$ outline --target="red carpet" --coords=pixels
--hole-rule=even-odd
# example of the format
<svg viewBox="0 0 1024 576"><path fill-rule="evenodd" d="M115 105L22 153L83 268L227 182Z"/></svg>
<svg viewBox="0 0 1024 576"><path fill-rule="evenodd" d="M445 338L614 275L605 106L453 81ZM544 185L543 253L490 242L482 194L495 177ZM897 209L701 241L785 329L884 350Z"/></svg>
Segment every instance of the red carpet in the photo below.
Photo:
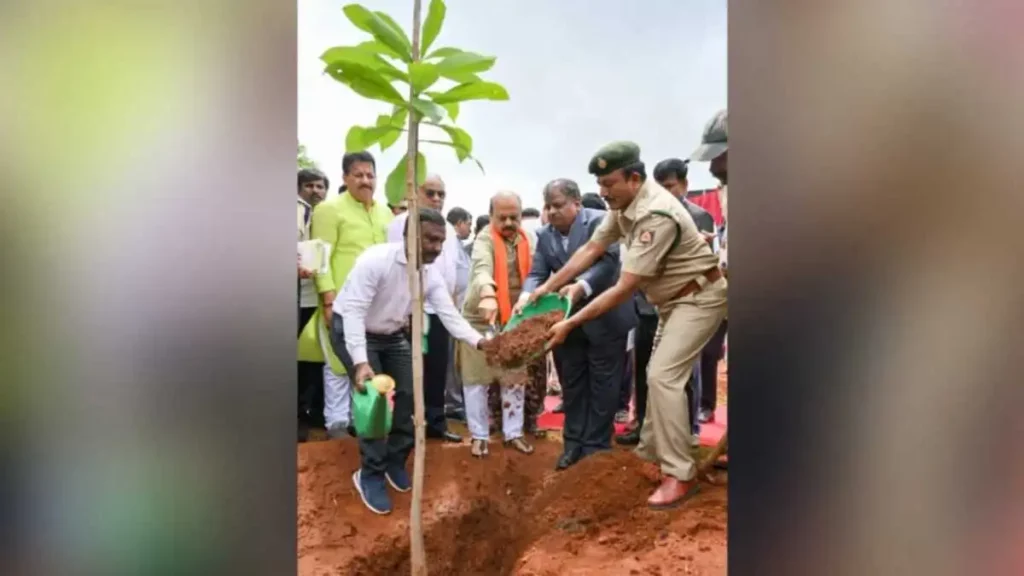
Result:
<svg viewBox="0 0 1024 576"><path fill-rule="evenodd" d="M705 446L713 446L718 443L727 426L727 408L721 405L716 412L714 421L701 425L701 444ZM543 430L561 430L564 422L564 415L551 412L561 400L554 396L547 396L545 402L545 413L538 418L538 427ZM625 432L626 424L615 424L616 434Z"/></svg>

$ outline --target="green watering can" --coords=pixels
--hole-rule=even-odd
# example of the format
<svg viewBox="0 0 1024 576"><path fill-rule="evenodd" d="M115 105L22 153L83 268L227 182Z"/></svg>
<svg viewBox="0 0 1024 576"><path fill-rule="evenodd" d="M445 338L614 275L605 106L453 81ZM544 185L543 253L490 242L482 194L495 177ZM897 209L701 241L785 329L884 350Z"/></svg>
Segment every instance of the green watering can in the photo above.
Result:
<svg viewBox="0 0 1024 576"><path fill-rule="evenodd" d="M364 382L365 392L353 391L353 423L358 437L365 439L381 439L386 438L392 428L392 410L386 394L395 387L394 379L389 376L382 374Z"/></svg>

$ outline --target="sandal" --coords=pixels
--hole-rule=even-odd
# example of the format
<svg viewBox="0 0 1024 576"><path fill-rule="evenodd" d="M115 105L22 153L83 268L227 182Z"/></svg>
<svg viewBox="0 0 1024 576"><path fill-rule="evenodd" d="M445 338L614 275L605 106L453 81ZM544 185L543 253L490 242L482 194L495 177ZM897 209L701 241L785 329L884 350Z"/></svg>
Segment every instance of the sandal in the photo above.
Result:
<svg viewBox="0 0 1024 576"><path fill-rule="evenodd" d="M488 445L485 440L473 439L471 445L471 456L478 458L482 458L488 455Z"/></svg>
<svg viewBox="0 0 1024 576"><path fill-rule="evenodd" d="M520 452L524 454L532 454L534 450L533 446L526 442L524 438L520 437L505 442L505 446L510 446Z"/></svg>

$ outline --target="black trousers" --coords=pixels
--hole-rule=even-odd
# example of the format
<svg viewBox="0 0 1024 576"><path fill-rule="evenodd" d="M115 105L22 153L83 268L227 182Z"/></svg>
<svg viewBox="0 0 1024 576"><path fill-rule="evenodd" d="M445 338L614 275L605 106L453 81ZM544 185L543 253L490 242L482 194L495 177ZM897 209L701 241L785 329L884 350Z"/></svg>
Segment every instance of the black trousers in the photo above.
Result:
<svg viewBox="0 0 1024 576"><path fill-rule="evenodd" d="M642 426L645 419L648 392L647 375L647 369L652 355L655 336L658 324L658 317L654 315L640 315L634 338L634 352L636 365L635 396L636 420L638 429Z"/></svg>
<svg viewBox="0 0 1024 576"><path fill-rule="evenodd" d="M298 366L298 418L308 426L324 427L323 363L299 361ZM301 334L302 329L306 326L316 311L316 307L298 308L298 334Z"/></svg>
<svg viewBox="0 0 1024 576"><path fill-rule="evenodd" d="M565 343L554 350L554 357L561 385L565 419L563 433L565 453L579 449L582 455L588 455L598 451L610 449L614 423L614 416L617 409L625 359L626 337L591 343L581 331L577 330L567 338Z"/></svg>
<svg viewBox="0 0 1024 576"><path fill-rule="evenodd" d="M376 476L381 477L389 466L404 467L409 454L414 447L412 358L411 347L404 333L399 332L389 335L366 334L368 361L375 373L389 374L396 382L391 432L386 439L359 439L362 473L365 477ZM332 317L331 346L348 373L354 377L354 364L344 343L344 332L342 318L336 314ZM353 387L353 394L358 394Z"/></svg>
<svg viewBox="0 0 1024 576"><path fill-rule="evenodd" d="M618 410L623 411L628 411L631 398L633 391L633 354L626 352L623 369L623 375L620 387L618 406Z"/></svg>
<svg viewBox="0 0 1024 576"><path fill-rule="evenodd" d="M447 384L449 365L451 338L447 330L438 316L434 314L428 315L429 327L427 338L427 352L424 356L424 391L425 413L428 435L440 435L447 431L447 421L445 415L445 395Z"/></svg>
<svg viewBox="0 0 1024 576"><path fill-rule="evenodd" d="M717 407L717 376L719 363L723 357L724 343L727 331L727 321L723 320L716 332L702 351L700 363L702 384L700 408L714 412Z"/></svg>

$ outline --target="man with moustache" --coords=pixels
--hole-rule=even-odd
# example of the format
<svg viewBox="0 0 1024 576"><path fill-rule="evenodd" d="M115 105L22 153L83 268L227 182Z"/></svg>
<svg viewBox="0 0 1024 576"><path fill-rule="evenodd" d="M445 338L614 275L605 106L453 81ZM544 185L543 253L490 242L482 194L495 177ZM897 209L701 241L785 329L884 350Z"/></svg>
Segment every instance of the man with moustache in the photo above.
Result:
<svg viewBox="0 0 1024 576"><path fill-rule="evenodd" d="M637 144L623 141L604 146L592 157L587 170L596 176L601 193L611 209L589 241L559 271L529 296L533 300L559 289L595 263L611 245L621 241L624 254L619 281L572 316L554 325L549 332L549 347L560 346L575 329L630 300L637 289L642 290L659 315L659 325L648 373L649 393L646 418L636 452L642 458L660 464L663 479L658 489L648 498L648 506L659 510L676 506L698 490L685 387L695 361L726 313L726 283L717 258L685 209L674 196L647 176Z"/></svg>
<svg viewBox="0 0 1024 576"><path fill-rule="evenodd" d="M439 316L430 303L425 303L424 308L427 318L424 324L426 339L426 350L424 354L424 398L428 437L456 443L461 441L461 437L448 429L445 413L445 393L450 356L450 336ZM455 303L461 301L465 286L459 284L458 270L461 246L458 235L451 225L445 222L446 236L441 253L431 266L442 278ZM445 184L438 175L428 175L417 191L420 206L442 212L446 195ZM408 216L407 212L395 217L388 229L388 242L404 242L404 233Z"/></svg>
<svg viewBox="0 0 1024 576"><path fill-rule="evenodd" d="M565 343L554 350L555 362L561 387L565 417L563 454L557 462L556 469L564 470L583 458L600 451L609 450L626 353L627 334L636 324L636 317L631 302L625 302L606 313L582 325L566 338ZM600 225L607 212L582 208L580 188L573 180L557 179L547 184L543 190L544 210L548 223L538 230L536 248L531 269L516 307L520 310L532 291L564 266L572 253L583 247ZM567 290L574 310L582 308L596 296L615 284L619 275L619 251L617 244L611 246L599 260L577 277Z"/></svg>
<svg viewBox="0 0 1024 576"><path fill-rule="evenodd" d="M499 192L490 200L490 223L480 230L474 242L469 284L462 313L475 329L483 331L498 331L510 319L514 305L528 276L534 248L532 237L521 226L522 203L519 196L512 192ZM511 370L499 370L488 365L484 354L461 342L458 353L464 390L463 395L468 426L472 439L471 453L475 457L487 456L490 435L488 393L492 385L500 387L500 420L506 445L525 454L533 453L533 447L524 439L525 393L530 376L528 367Z"/></svg>
<svg viewBox="0 0 1024 576"><path fill-rule="evenodd" d="M313 211L311 222L311 237L330 244L329 273L316 275L315 282L321 304L301 333L298 344L299 359L303 361L324 362L324 411L325 425L330 436L335 438L345 436L350 423L351 384L343 365L331 348L329 332L332 308L337 292L343 284L357 257L370 246L385 242L387 227L393 217L385 203L373 200L376 181L374 157L367 151L344 154L342 164L345 192L322 202Z"/></svg>
<svg viewBox="0 0 1024 576"><path fill-rule="evenodd" d="M324 421L323 410L323 363L298 361L298 401L299 441L306 441L309 428L322 426ZM329 179L317 169L303 169L298 172L297 182L298 186L297 204L298 242L310 240L310 221L313 208L323 200L329 187ZM318 306L318 297L312 271L303 269L300 265L298 272L299 280L298 325L297 330L299 334L315 313Z"/></svg>
<svg viewBox="0 0 1024 576"><path fill-rule="evenodd" d="M392 427L386 439L360 439L361 467L353 475L353 482L365 505L376 514L389 514L392 508L385 481L400 493L410 491L411 483L406 468L408 455L414 445L412 349L403 329L410 313L412 301L407 274L408 259L405 244L395 242L370 247L357 258L333 306L331 341L333 349L353 378L352 383L359 394L365 390L365 383L377 373L386 373L396 381ZM425 300L451 333L475 351L487 344L482 335L471 327L456 308L444 279L429 265L438 259L446 239L445 221L441 213L430 208L421 208L418 213L423 267L422 283Z"/></svg>

